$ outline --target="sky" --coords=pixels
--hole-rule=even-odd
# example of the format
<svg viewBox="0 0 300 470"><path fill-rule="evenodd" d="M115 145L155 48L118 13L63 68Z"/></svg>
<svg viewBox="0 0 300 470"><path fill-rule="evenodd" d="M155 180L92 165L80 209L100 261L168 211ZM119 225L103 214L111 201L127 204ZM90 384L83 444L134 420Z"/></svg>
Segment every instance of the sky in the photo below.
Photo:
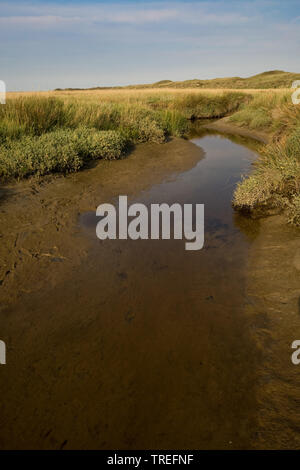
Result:
<svg viewBox="0 0 300 470"><path fill-rule="evenodd" d="M300 73L300 0L226 0L186 1L182 0L164 1L113 0L107 1L68 1L52 0L0 1L0 80L5 80L8 91L33 90L44 90L69 87L111 86L153 82L165 79L180 80L197 78L201 79L230 76L250 76L264 71L278 69Z"/></svg>

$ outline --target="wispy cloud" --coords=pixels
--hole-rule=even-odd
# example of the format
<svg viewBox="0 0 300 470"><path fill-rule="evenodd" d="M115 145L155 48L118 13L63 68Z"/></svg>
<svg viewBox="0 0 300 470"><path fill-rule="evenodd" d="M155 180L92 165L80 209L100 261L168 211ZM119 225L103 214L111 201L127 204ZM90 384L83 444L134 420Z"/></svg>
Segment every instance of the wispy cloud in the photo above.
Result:
<svg viewBox="0 0 300 470"><path fill-rule="evenodd" d="M60 16L47 15L43 16L14 16L0 17L0 23L2 26L5 25L11 26L12 25L25 25L32 26L37 25L41 26L44 25L48 26L51 25L55 25L65 23L77 23L83 20L79 17L66 17Z"/></svg>
<svg viewBox="0 0 300 470"><path fill-rule="evenodd" d="M101 22L106 23L116 23L139 24L157 22L166 21L178 18L179 12L175 10L149 10L147 11L133 11L129 13L125 11L121 11L114 13L110 13L104 12L99 14L93 14L89 16L56 16L52 15L22 16L10 16L0 17L0 24L5 25L29 25L27 26L36 25L54 25L66 23L97 23Z"/></svg>
<svg viewBox="0 0 300 470"><path fill-rule="evenodd" d="M102 3L97 5L93 3L74 6L56 5L54 10L53 5L49 4L36 5L28 6L23 15L18 15L0 14L0 24L4 26L6 25L41 26L54 26L74 23L91 24L95 23L138 24L146 24L167 22L172 23L172 22L196 24L214 24L218 25L239 24L250 21L250 17L239 13L222 11L212 13L208 10L207 5L199 3L184 3L176 2L165 7L156 3L154 9L152 3L136 4L108 4ZM5 3L6 10L10 11L9 4ZM52 11L59 12L59 16ZM30 12L37 14L28 14Z"/></svg>
<svg viewBox="0 0 300 470"><path fill-rule="evenodd" d="M108 14L109 13L104 13L98 16L97 21L106 21L118 23L141 23L139 24L146 23L157 22L174 20L179 18L179 11L172 9L162 9L160 10L135 10L128 12L127 10Z"/></svg>

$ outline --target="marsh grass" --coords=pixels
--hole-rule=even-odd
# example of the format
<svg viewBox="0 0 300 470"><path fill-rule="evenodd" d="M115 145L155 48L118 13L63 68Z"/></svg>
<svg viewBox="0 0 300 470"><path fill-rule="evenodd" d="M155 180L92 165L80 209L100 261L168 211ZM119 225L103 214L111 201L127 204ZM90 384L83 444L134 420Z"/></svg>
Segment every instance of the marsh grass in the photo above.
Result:
<svg viewBox="0 0 300 470"><path fill-rule="evenodd" d="M228 93L216 94L211 95L207 94L198 94L178 95L171 105L176 109L180 111L183 115L189 119L200 119L221 118L239 109L242 104L248 103L253 99L251 95L245 93L229 92Z"/></svg>
<svg viewBox="0 0 300 470"><path fill-rule="evenodd" d="M282 117L282 109L292 105L291 100L291 92L283 91L275 93L269 91L262 94L258 94L254 95L253 100L243 103L238 111L230 117L230 121L238 125L245 126L251 129L261 129L270 131L274 131L281 125Z"/></svg>
<svg viewBox="0 0 300 470"><path fill-rule="evenodd" d="M263 208L264 212L275 209L280 211L285 210L288 216L289 222L295 225L300 225L300 127L294 127L295 123L293 121L290 126L290 131L289 135L284 135L278 140L276 139L264 148L255 165L255 169L251 175L238 184L234 196L233 204L237 209L251 211Z"/></svg>

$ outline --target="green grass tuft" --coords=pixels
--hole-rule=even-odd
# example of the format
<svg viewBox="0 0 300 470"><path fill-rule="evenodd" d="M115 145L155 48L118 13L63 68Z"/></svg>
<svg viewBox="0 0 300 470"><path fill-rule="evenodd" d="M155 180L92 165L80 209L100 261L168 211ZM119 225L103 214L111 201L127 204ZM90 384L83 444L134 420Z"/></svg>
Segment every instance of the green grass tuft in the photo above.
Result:
<svg viewBox="0 0 300 470"><path fill-rule="evenodd" d="M282 137L280 141L267 145L256 163L254 172L248 177L238 184L234 194L233 204L237 209L251 211L258 208L284 210L287 212L289 222L300 226L300 126L292 131L288 137Z"/></svg>
<svg viewBox="0 0 300 470"><path fill-rule="evenodd" d="M65 173L70 172L77 171L82 167L90 160L101 159L115 159L121 157L126 148L127 142L125 138L119 133L115 131L98 131L94 129L84 128L80 128L75 130L58 130L34 137L26 136L21 139L9 142L0 148L0 176L3 178L22 178L34 174L43 175L52 172L61 172Z"/></svg>

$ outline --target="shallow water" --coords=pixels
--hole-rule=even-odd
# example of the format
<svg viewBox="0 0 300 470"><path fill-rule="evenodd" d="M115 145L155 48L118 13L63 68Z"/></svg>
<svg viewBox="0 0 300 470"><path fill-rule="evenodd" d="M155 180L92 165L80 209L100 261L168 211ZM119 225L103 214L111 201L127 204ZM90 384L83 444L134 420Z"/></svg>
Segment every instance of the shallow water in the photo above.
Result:
<svg viewBox="0 0 300 470"><path fill-rule="evenodd" d="M97 240L95 230L97 219L94 211L81 211L76 230L65 223L61 233L70 231L73 243L84 241L86 254L81 264L70 264L75 249L72 244L69 252L57 253L56 246L44 253L33 266L32 283L38 286L0 317L1 333L15 346L9 351L10 365L1 370L4 380L0 383L2 425L0 444L3 448L33 448L176 449L251 448L257 429L257 405L255 397L256 373L259 357L256 342L250 338L248 320L243 313L250 300L246 293L246 264L249 250L259 230L258 222L236 215L231 206L232 192L237 181L250 170L252 161L257 157L252 142L242 138L224 137L216 132L198 132L191 142L205 151L204 159L197 155L185 166L186 151L193 152L194 147L178 142L176 171L165 171L163 177L155 175L155 153L143 156L142 166L151 160L154 164L150 168L159 184L149 184L149 177L140 190L129 196L129 202L158 203L205 203L205 245L201 251L185 251L184 240ZM100 197L104 185L112 184L114 203L127 185L116 186L123 172L127 172L126 179L134 178L139 170L140 160L129 157L126 161L99 164L99 173L80 173L72 179L59 180L56 188L72 202L72 191L82 191L90 206L104 201ZM59 209L65 210L62 197L46 203L55 209L50 216L60 230ZM62 278L60 270L69 265L68 278ZM41 237L39 226L35 231L38 245ZM53 233L52 246L61 239ZM117 175L117 180L109 180L110 172Z"/></svg>
<svg viewBox="0 0 300 470"><path fill-rule="evenodd" d="M121 378L125 388L115 392L109 405L110 415L118 413L118 399L123 400L127 418L113 431L108 441L108 446L184 448L227 448L249 446L251 433L255 428L251 391L254 370L248 365L256 361L256 351L248 335L246 322L242 313L247 299L245 293L245 266L248 249L258 230L258 223L237 215L231 207L232 194L236 184L249 170L257 154L244 144L250 144L245 138L236 142L227 137L207 131L191 140L205 151L205 157L191 169L150 188L129 201L148 204L154 203L205 203L205 243L202 251L184 251L184 240L98 241L95 236L96 217L94 212L82 213L78 222L95 242L90 256L99 263L106 247L118 253L104 264L106 272L115 272L117 284L112 287L110 275L102 288L109 291L114 298L106 313L110 318L108 336L112 334L111 347L122 338L115 354L113 376ZM130 436L125 441L122 432Z"/></svg>
<svg viewBox="0 0 300 470"><path fill-rule="evenodd" d="M199 161L196 166L189 170L176 175L171 181L166 181L154 186L149 190L140 193L136 198L132 199L129 203L140 202L147 204L165 202L169 204L177 202L182 204L193 203L205 203L206 224L206 233L222 228L232 235L237 231L242 230L248 237L257 232L258 223L241 216L234 212L231 206L233 191L236 185L241 179L241 175L245 175L249 172L252 162L257 158L257 154L251 147L252 142L244 138L229 138L214 131L202 130L202 136L192 138L191 142L204 150L205 158ZM79 223L83 228L91 229L94 235L96 223L99 219L93 210L80 214ZM248 149L245 144L250 145Z"/></svg>

